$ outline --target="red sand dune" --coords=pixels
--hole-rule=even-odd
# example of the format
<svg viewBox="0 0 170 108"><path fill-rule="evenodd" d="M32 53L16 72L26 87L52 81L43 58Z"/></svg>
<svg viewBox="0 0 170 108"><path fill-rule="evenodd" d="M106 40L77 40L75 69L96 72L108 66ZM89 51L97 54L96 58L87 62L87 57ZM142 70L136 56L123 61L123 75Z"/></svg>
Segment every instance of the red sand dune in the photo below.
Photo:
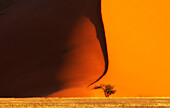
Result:
<svg viewBox="0 0 170 108"><path fill-rule="evenodd" d="M114 96L123 97L127 96L130 97L134 96L136 97L141 96L145 97L154 96L158 97L159 96L170 96L170 83L169 85L170 80L169 75L170 77L170 29L169 31L170 25L170 7L169 9L170 4L170 0L109 0L102 0L102 14L105 27L106 37L107 41L109 62L109 68L106 76L101 79L99 83L109 83L114 84L117 91Z"/></svg>
<svg viewBox="0 0 170 108"><path fill-rule="evenodd" d="M87 0L40 0L13 0L11 4L4 9L0 8L1 13L0 18L0 89L0 97L21 97L42 96L46 96L51 94L57 92L54 96L89 96L87 86L98 79L103 73L106 67L105 64L107 58L104 59L103 53L107 57L107 53L103 28L100 13L100 0L93 0L95 1ZM81 93L78 93L73 90L71 94L69 90L75 87L77 87ZM0 5L1 7L5 7L8 1ZM62 93L62 90L67 90L68 92Z"/></svg>

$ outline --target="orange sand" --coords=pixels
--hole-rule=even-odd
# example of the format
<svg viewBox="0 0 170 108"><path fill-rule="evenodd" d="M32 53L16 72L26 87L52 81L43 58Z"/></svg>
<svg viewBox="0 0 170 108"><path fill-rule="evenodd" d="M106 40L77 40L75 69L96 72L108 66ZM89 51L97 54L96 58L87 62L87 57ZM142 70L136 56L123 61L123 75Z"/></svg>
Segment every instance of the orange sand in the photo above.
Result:
<svg viewBox="0 0 170 108"><path fill-rule="evenodd" d="M108 47L109 60L110 62L108 74L99 82L102 83L110 83L116 85L117 93L113 96L141 96L145 97L150 96L170 96L170 88L169 84L170 80L169 75L170 77L170 30L169 32L170 24L170 7L169 9L170 1L168 0L161 0L163 1L157 0L131 0L117 1L113 0L105 1L103 0L102 4L102 10L105 28L106 28L106 35Z"/></svg>
<svg viewBox="0 0 170 108"><path fill-rule="evenodd" d="M117 90L116 94L111 96L118 97L135 97L140 96L144 97L153 96L170 96L170 88L169 84L170 80L170 44L170 30L169 32L170 24L170 7L170 0L164 0L163 1L157 0L126 0L122 1L118 0L102 0L102 11L107 40L109 59L109 68L108 72L104 78L94 85L100 84L102 83L115 85L115 89ZM65 94L64 96L81 96L85 97L90 96L104 96L101 90L92 90L83 86L62 91L58 92L58 96Z"/></svg>

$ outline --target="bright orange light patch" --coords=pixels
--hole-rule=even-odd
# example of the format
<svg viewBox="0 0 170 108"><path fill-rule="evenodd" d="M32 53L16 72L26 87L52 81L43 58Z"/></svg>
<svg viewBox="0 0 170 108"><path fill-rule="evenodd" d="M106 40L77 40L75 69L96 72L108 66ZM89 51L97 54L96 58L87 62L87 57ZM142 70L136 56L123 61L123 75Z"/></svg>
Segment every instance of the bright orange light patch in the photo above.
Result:
<svg viewBox="0 0 170 108"><path fill-rule="evenodd" d="M112 96L124 96L122 97L129 96L170 96L170 88L169 84L170 80L170 32L170 7L169 9L170 4L170 0L161 0L163 1L157 0L102 0L102 12L106 34L108 48L109 60L109 69L107 75L97 84L104 83L115 84L115 89L117 89L117 93Z"/></svg>

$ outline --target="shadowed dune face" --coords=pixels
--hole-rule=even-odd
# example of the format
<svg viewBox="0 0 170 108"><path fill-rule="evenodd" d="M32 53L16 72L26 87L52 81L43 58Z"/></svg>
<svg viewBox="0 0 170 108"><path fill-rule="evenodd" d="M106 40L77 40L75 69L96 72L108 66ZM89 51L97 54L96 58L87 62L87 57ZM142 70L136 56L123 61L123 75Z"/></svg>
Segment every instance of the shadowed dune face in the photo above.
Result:
<svg viewBox="0 0 170 108"><path fill-rule="evenodd" d="M41 96L45 96L58 91L68 88L82 85L87 86L98 79L103 73L107 66L107 51L105 39L104 30L101 18L100 5L101 0L40 0L14 0L9 7L0 10L3 13L0 17L0 87L0 97L22 97Z"/></svg>

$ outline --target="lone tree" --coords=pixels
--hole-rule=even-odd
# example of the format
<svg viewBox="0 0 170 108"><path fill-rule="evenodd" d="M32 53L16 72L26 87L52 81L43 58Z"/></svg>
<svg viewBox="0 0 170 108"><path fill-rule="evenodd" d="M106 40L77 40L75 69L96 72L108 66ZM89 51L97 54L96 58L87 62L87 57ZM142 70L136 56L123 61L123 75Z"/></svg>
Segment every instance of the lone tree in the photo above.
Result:
<svg viewBox="0 0 170 108"><path fill-rule="evenodd" d="M105 96L105 97L109 97L110 95L115 93L117 91L112 89L115 87L111 85L107 85L101 84L100 86L96 86L92 89L103 89Z"/></svg>

